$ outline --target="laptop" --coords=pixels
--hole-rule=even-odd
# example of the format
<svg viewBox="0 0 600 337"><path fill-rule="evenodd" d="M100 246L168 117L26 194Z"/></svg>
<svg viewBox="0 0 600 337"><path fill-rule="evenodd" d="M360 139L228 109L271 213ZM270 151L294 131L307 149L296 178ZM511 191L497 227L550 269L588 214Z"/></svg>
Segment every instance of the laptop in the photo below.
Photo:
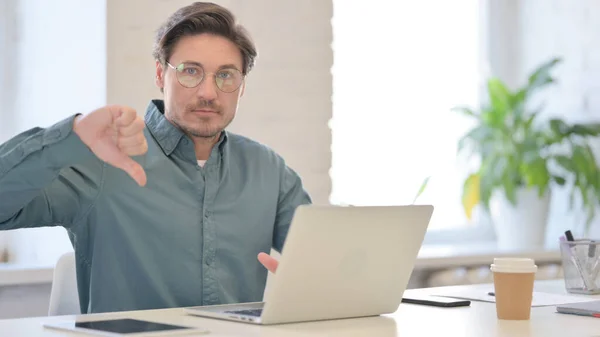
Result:
<svg viewBox="0 0 600 337"><path fill-rule="evenodd" d="M184 309L187 314L263 325L372 316L396 312L400 304L433 212L433 205L343 207L339 206L304 205L297 208L293 218L277 269L263 302L190 307Z"/></svg>

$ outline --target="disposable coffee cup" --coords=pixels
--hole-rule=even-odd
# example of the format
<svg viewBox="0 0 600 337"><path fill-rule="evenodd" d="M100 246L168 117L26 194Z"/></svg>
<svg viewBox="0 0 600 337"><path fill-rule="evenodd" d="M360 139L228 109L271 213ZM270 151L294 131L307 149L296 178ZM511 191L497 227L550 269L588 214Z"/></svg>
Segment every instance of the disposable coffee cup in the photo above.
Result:
<svg viewBox="0 0 600 337"><path fill-rule="evenodd" d="M529 320L530 316L535 276L537 271L537 267L532 259L526 258L495 258L493 263L490 268L493 273L494 281L496 308L498 319L509 320Z"/></svg>

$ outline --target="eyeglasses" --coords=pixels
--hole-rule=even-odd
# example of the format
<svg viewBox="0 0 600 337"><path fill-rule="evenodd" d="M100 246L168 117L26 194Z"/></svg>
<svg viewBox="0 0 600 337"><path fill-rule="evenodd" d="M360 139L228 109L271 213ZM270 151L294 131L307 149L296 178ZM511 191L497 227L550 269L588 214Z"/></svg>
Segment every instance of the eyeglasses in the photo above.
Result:
<svg viewBox="0 0 600 337"><path fill-rule="evenodd" d="M242 84L244 77L240 71L234 68L225 68L221 69L215 73L207 73L200 65L192 63L182 63L175 67L168 62L166 62L167 65L175 70L178 81L181 85L187 88L193 88L198 86L203 80L206 74L213 75L215 83L218 89L226 93L230 93L236 91Z"/></svg>

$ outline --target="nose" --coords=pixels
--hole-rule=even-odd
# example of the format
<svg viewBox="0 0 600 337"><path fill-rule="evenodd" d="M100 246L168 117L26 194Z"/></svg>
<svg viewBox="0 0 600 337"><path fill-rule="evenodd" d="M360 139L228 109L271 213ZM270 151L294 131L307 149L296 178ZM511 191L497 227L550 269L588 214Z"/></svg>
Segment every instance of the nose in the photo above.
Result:
<svg viewBox="0 0 600 337"><path fill-rule="evenodd" d="M212 74L206 74L201 82L196 89L198 89L196 93L198 97L207 100L213 100L217 98L218 91Z"/></svg>

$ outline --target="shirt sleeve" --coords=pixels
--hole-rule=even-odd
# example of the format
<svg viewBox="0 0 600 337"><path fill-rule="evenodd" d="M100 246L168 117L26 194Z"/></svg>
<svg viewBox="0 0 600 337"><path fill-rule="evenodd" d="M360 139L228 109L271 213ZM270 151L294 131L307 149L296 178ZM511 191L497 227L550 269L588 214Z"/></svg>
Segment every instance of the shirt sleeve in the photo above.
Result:
<svg viewBox="0 0 600 337"><path fill-rule="evenodd" d="M298 206L313 203L309 195L304 188L300 177L296 172L284 164L281 177L278 203L275 224L273 243L273 248L277 251L281 253L295 211Z"/></svg>
<svg viewBox="0 0 600 337"><path fill-rule="evenodd" d="M34 128L21 133L0 146L0 230L31 227L58 226L71 227L76 221L92 204L99 191L103 165L73 131L73 124L76 114L48 128Z"/></svg>

